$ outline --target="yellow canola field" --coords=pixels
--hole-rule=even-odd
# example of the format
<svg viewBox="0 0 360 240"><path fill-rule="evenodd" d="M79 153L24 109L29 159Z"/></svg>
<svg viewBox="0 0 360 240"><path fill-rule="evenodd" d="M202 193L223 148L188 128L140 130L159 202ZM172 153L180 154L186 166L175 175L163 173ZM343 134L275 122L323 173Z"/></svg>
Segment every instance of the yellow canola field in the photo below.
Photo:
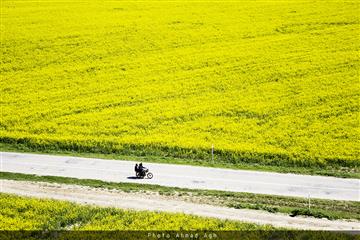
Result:
<svg viewBox="0 0 360 240"><path fill-rule="evenodd" d="M126 210L113 208L104 208L87 205L82 205L64 201L23 197L0 193L0 213L1 217L0 226L0 231L39 230L71 230L94 231L109 231L120 230L124 231L145 230L149 231L160 230L224 230L273 230L274 228L270 226L262 226L254 224L235 221L201 217L179 213L174 213L143 211ZM62 239L73 239L71 238L59 238ZM124 239L120 237L113 239ZM33 235L31 239L36 239ZM96 239L94 238L84 238L87 239ZM16 232L12 233L16 236Z"/></svg>
<svg viewBox="0 0 360 240"><path fill-rule="evenodd" d="M0 141L4 143L23 144L37 149L50 148L62 150L209 159L210 148L214 143L216 160L235 163L248 162L281 165L339 164L343 166L359 166L359 14L359 1L192 1L50 1L13 1L3 0L1 4L1 102Z"/></svg>

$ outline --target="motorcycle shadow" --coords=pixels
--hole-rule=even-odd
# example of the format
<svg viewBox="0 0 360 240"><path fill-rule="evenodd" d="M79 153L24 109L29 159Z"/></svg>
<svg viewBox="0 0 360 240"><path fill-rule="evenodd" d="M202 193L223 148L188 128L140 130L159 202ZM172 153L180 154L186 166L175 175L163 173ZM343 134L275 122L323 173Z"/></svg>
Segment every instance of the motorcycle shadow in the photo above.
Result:
<svg viewBox="0 0 360 240"><path fill-rule="evenodd" d="M129 179L141 179L135 176L130 176L126 178Z"/></svg>

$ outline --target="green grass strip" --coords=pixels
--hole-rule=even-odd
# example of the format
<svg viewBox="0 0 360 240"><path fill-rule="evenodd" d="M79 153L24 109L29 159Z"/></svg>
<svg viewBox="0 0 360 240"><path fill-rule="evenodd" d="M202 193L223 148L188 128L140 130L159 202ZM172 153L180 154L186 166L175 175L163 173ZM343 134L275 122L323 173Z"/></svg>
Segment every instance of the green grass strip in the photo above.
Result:
<svg viewBox="0 0 360 240"><path fill-rule="evenodd" d="M169 156L145 154L142 152L132 152L131 154L125 155L117 153L103 153L100 151L83 151L79 148L77 151L67 150L56 148L23 144L12 144L0 142L0 147L1 151L16 152L59 155L67 155L81 157L122 160L130 160L146 162L175 164L223 168L248 170L267 171L285 173L331 176L345 178L356 178L360 179L360 171L357 166L347 167L342 167L339 165L310 165L306 166L286 165L269 165L265 163L257 162L237 161L234 163L216 160L214 161L204 159L192 158L178 158Z"/></svg>

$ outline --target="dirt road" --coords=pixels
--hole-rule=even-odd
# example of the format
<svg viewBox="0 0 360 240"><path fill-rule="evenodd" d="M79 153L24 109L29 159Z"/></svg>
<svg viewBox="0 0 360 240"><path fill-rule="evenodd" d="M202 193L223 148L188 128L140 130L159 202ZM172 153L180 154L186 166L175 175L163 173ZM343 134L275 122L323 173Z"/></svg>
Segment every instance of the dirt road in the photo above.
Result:
<svg viewBox="0 0 360 240"><path fill-rule="evenodd" d="M113 190L108 190L72 185L55 184L6 180L1 180L1 192L41 198L47 198L72 201L77 203L116 207L126 209L145 210L158 211L179 212L207 217L212 217L222 219L228 219L261 224L270 224L277 227L282 227L299 229L326 230L360 230L360 222L356 221L332 221L325 219L321 219L301 217L292 217L282 214L275 214L262 211L241 209L234 209L187 202L175 200L168 196L154 195L149 195L142 193L129 193Z"/></svg>

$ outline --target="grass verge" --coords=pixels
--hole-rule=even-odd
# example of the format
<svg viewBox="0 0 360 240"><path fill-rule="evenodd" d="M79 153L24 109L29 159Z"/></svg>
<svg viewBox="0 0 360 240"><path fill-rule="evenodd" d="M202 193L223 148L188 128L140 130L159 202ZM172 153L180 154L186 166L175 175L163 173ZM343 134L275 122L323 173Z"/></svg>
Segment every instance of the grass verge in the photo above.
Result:
<svg viewBox="0 0 360 240"><path fill-rule="evenodd" d="M124 183L106 182L98 180L82 179L70 178L51 176L41 176L25 174L4 172L0 172L0 179L5 179L23 181L27 181L44 182L66 184L72 184L97 188L114 189L126 192L141 192L145 194L151 194L155 193L177 199L192 202L240 209L244 208L249 209L263 210L274 213L278 212L288 214L291 216L304 215L319 218L326 218L331 220L336 219L355 219L360 220L360 202L316 199L311 199L311 209L308 208L308 199L295 197L286 197L262 194L244 193L231 192L211 190L199 190L143 184L131 183Z"/></svg>

